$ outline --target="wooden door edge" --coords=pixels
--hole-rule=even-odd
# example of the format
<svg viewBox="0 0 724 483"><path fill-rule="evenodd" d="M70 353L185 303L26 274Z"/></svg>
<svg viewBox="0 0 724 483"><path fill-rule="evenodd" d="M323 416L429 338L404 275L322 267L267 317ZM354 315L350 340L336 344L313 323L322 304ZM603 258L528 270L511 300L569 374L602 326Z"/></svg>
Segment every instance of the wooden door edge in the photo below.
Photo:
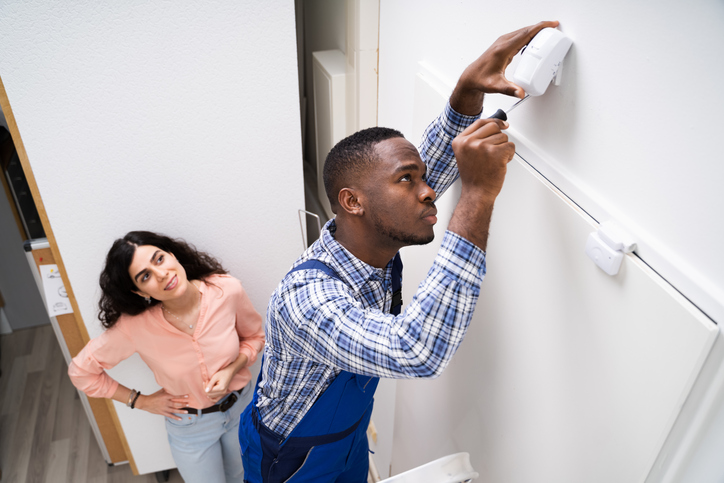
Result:
<svg viewBox="0 0 724 483"><path fill-rule="evenodd" d="M139 472L132 454L130 447L126 438L122 430L119 430L119 439L122 447L127 457L129 464L134 475L139 476ZM110 416L114 424L117 428L121 428L121 424L114 406L113 400L106 398L105 400L109 410Z"/></svg>
<svg viewBox="0 0 724 483"><path fill-rule="evenodd" d="M88 342L90 338L83 320L63 263L40 193L23 143L20 134L1 76L0 77L0 107L3 112L20 161L44 230L55 262L58 267L70 302L74 313L76 325L84 343ZM129 461L134 474L138 474L135 462L115 409L111 401L107 400L110 417L125 452L125 460ZM71 356L75 356L80 349L70 350ZM124 461L120 460L112 463Z"/></svg>

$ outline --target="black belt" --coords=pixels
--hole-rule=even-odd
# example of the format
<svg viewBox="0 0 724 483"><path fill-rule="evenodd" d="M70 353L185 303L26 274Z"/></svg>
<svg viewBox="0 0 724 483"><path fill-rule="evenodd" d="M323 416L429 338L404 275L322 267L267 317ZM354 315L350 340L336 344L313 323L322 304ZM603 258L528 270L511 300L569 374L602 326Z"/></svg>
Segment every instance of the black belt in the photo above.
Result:
<svg viewBox="0 0 724 483"><path fill-rule="evenodd" d="M237 394L241 394L243 388L239 390L232 392L228 397L219 403L212 406L206 408L200 409L189 407L182 408L190 414L197 414L197 415L213 413L219 411L224 412L231 408L238 399Z"/></svg>

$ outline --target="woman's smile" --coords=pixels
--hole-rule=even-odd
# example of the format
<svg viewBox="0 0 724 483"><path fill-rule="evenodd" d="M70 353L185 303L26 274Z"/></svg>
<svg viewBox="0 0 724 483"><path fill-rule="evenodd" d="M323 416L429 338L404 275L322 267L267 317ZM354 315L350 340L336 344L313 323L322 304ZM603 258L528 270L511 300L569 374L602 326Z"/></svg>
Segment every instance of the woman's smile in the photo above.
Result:
<svg viewBox="0 0 724 483"><path fill-rule="evenodd" d="M178 284L178 277L179 276L175 275L174 276L172 279L165 288L164 290L173 290Z"/></svg>

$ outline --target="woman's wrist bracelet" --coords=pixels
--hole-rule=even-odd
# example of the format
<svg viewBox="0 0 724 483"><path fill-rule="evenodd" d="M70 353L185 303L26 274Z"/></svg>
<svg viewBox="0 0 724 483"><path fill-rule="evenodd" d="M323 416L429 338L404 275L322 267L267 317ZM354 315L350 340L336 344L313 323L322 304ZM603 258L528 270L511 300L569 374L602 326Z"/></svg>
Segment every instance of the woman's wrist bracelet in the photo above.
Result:
<svg viewBox="0 0 724 483"><path fill-rule="evenodd" d="M130 408L133 409L135 408L135 405L138 399L141 395L141 391L137 391L137 393L134 398L130 405Z"/></svg>
<svg viewBox="0 0 724 483"><path fill-rule="evenodd" d="M138 393L134 388L129 394L126 404L127 407L132 407L131 405Z"/></svg>

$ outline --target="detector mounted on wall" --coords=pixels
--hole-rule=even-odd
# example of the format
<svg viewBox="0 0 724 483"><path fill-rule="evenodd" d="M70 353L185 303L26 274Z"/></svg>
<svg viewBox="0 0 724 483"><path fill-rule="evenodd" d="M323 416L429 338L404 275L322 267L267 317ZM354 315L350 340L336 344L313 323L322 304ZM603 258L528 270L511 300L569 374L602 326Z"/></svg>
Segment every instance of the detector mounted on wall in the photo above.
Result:
<svg viewBox="0 0 724 483"><path fill-rule="evenodd" d="M525 90L526 96L505 110L499 109L490 117L506 121L508 113L532 96L541 96L552 82L556 85L560 85L560 76L563 59L572 45L572 40L560 31L553 28L545 28L540 31L528 44L522 51L520 60L512 77L512 81Z"/></svg>
<svg viewBox="0 0 724 483"><path fill-rule="evenodd" d="M621 227L613 221L606 221L599 225L598 230L590 234L586 244L585 250L587 255L603 270L609 275L616 275L618 272L625 254L631 253L636 250L637 246L635 239Z"/></svg>
<svg viewBox="0 0 724 483"><path fill-rule="evenodd" d="M540 31L529 43L524 49L512 79L518 85L524 89L529 96L538 96L543 94L559 72L563 60L572 44L572 40L560 31L553 28L545 28Z"/></svg>

